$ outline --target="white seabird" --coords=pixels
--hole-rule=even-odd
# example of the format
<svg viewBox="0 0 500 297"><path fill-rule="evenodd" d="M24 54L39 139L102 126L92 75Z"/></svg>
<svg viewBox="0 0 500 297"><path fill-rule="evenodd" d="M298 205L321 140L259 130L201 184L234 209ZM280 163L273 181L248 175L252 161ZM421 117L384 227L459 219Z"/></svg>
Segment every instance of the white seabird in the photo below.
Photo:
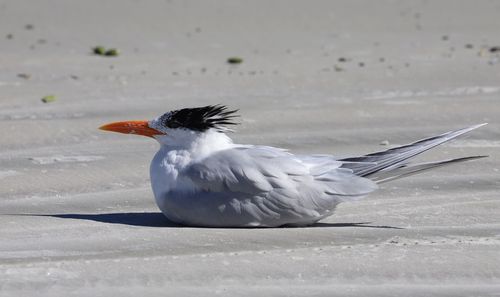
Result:
<svg viewBox="0 0 500 297"><path fill-rule="evenodd" d="M436 146L484 125L482 124L446 133L409 144L362 156L347 158L336 158L330 155L295 155L283 149L268 146L235 144L226 134L228 125L234 125L235 111L220 105L197 107L171 111L151 121L130 121L110 123L99 128L104 130L152 137L159 142L160 148L151 162L150 173L152 187L157 205L166 217L176 223L194 226L227 227L274 227L286 225L299 226L309 225L333 214L336 207L341 202L359 199L377 189L377 184L407 176L444 165L485 157L475 156L426 163L410 164L409 159Z"/></svg>

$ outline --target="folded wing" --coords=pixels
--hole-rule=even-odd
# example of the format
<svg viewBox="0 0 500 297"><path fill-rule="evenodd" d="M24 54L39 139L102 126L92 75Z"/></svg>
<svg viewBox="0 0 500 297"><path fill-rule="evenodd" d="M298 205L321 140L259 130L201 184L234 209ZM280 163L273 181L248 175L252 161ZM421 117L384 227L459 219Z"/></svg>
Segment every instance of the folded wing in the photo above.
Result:
<svg viewBox="0 0 500 297"><path fill-rule="evenodd" d="M327 215L339 202L361 197L376 189L376 184L370 180L354 175L350 169L340 168L341 162L336 161L330 156L307 157L295 156L283 150L269 147L255 146L246 146L220 151L189 166L183 174L204 191L211 194L217 193L239 201L250 201L253 205L257 205L262 214L273 213L283 217L299 220L319 219Z"/></svg>

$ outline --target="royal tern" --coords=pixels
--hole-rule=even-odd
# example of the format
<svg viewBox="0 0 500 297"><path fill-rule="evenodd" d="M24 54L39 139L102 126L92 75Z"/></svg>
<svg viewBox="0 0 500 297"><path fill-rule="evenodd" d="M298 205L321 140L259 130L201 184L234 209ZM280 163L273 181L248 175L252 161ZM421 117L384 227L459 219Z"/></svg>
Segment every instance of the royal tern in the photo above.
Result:
<svg viewBox="0 0 500 297"><path fill-rule="evenodd" d="M286 225L297 226L309 225L331 215L340 202L358 199L377 189L377 184L445 165L480 158L485 156L475 156L425 163L409 164L408 159L485 124L478 125L446 133L409 144L362 156L346 158L336 158L330 155L295 155L284 149L267 146L235 144L226 134L229 125L235 125L236 110L229 110L220 104L195 108L188 108L170 111L151 121L129 121L110 123L99 128L104 130L152 137L159 142L160 148L151 162L150 173L152 187L157 205L166 217L173 222L194 226L229 227L273 227Z"/></svg>

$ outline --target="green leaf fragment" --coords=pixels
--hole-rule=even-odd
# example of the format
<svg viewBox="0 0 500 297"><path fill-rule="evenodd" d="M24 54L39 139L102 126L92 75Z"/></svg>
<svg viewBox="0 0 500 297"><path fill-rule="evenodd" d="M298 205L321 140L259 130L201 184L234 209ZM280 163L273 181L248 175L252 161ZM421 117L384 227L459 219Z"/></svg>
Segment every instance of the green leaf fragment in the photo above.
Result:
<svg viewBox="0 0 500 297"><path fill-rule="evenodd" d="M93 53L97 55L104 55L106 53L106 49L104 47L100 46L97 46L93 48Z"/></svg>
<svg viewBox="0 0 500 297"><path fill-rule="evenodd" d="M118 50L114 48L110 49L109 49L105 52L105 56L118 56L119 54L119 50Z"/></svg>
<svg viewBox="0 0 500 297"><path fill-rule="evenodd" d="M49 95L44 97L40 100L45 103L50 103L56 101L56 96L52 95Z"/></svg>

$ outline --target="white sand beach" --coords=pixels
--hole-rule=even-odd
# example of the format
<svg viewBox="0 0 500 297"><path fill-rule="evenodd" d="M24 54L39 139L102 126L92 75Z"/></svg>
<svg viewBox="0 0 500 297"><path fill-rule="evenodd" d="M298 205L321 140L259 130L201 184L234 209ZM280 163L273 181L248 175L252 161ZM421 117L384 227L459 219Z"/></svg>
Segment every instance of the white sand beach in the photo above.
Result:
<svg viewBox="0 0 500 297"><path fill-rule="evenodd" d="M500 296L500 47L500 1L296 1L182 1L90 0L86 1L40 0L0 0L0 296L229 296ZM110 121L151 119L169 110L220 103L240 110L240 124L231 136L236 142L273 145L299 153L326 153L342 157L377 151L456 129L485 122L489 124L453 142L423 154L420 160L434 160L473 155L490 155L484 159L455 165L382 185L382 189L360 201L341 204L335 215L309 228L238 229L181 227L167 221L156 207L149 180L149 163L159 145L152 139L101 132L97 127ZM91 48L99 45L120 50L116 57L94 55ZM228 65L228 57L241 57L242 64ZM41 98L51 96L46 104Z"/></svg>

